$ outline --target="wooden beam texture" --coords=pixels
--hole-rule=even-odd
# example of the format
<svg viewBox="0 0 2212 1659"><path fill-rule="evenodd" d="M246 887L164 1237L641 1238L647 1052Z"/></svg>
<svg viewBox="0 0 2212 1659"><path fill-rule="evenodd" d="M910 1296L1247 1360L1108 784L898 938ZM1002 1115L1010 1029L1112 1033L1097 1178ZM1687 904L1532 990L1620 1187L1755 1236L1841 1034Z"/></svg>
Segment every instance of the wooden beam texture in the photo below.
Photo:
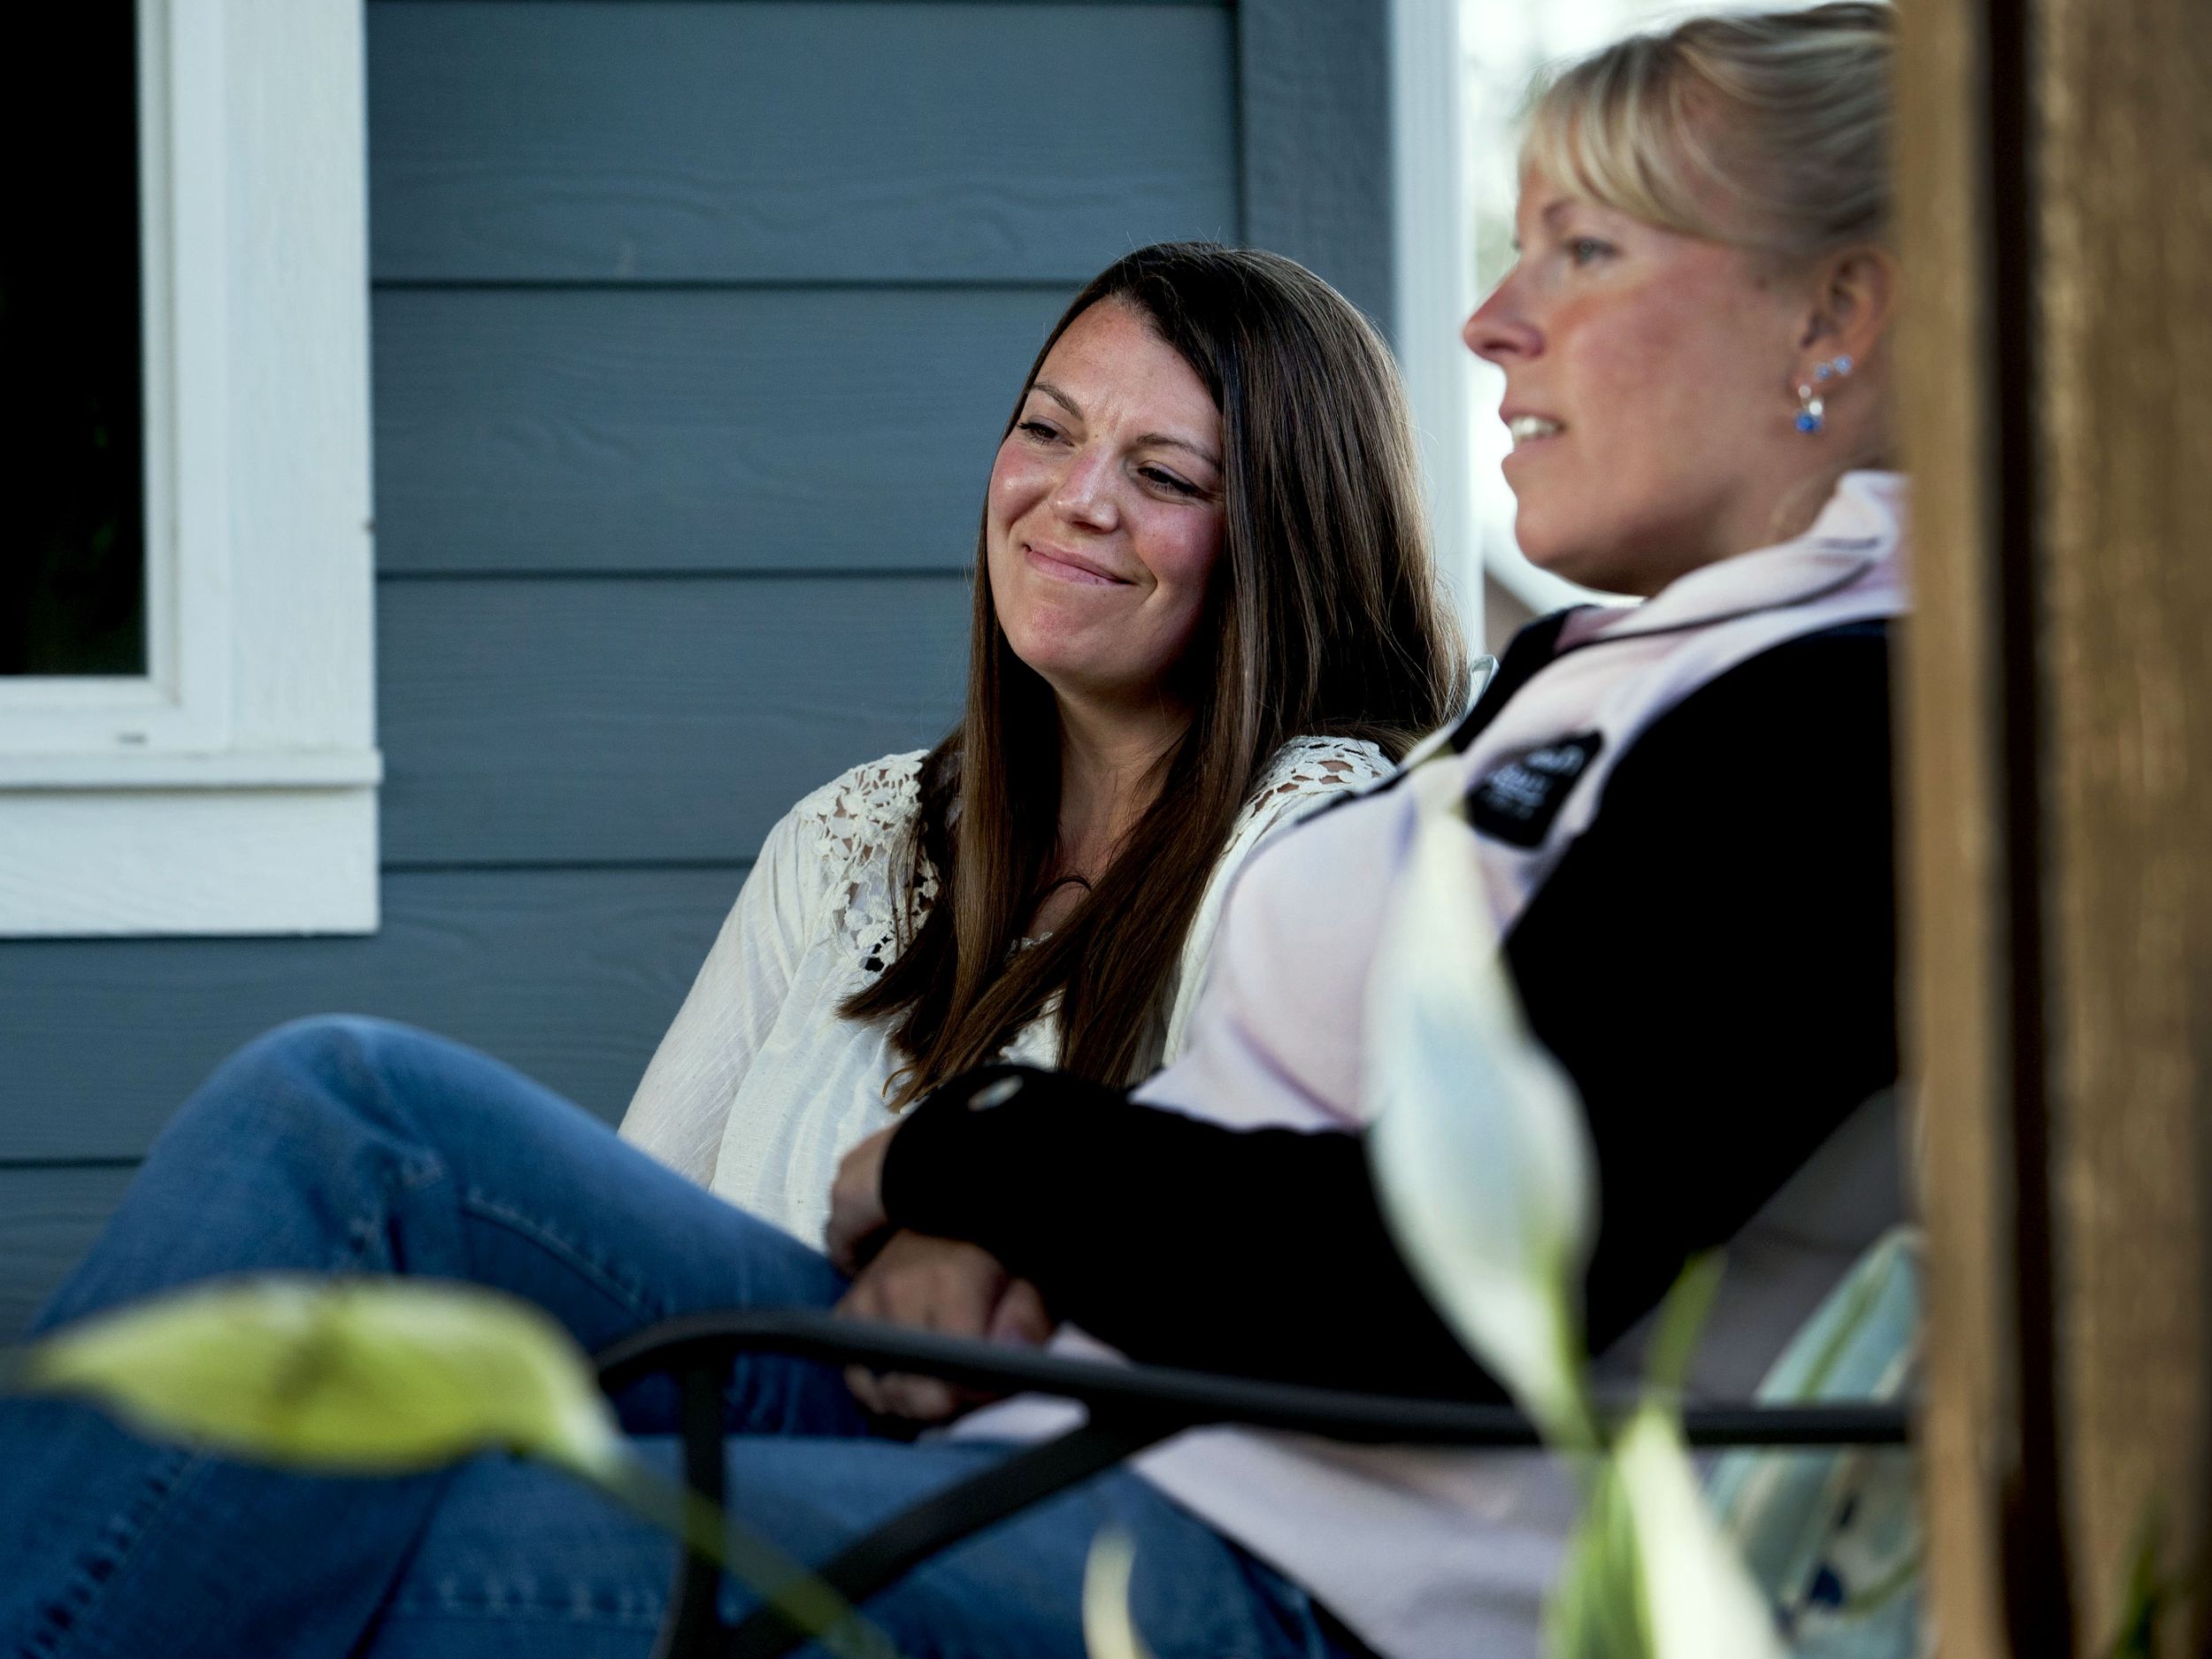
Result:
<svg viewBox="0 0 2212 1659"><path fill-rule="evenodd" d="M2014 1327L2008 1056L2002 1048L2007 963L1994 628L1985 594L1993 580L1989 434L1982 388L1989 374L1979 22L1973 0L1953 0L1902 12L1899 81L1899 241L1912 280L1899 328L1897 376L1906 457L1915 473L1915 612L1901 667L1908 1063L1916 1082L1920 1156L1929 1241L1927 1294L1928 1391L1923 1432L1935 1607L1950 1659L2005 1653L2001 1514L2022 1462Z"/></svg>
<svg viewBox="0 0 2212 1659"><path fill-rule="evenodd" d="M1948 1655L2106 1653L2146 1527L2162 1528L2162 1570L2199 1593L2160 1627L2162 1655L2205 1651L2207 1510L2212 1501L2212 565L2201 548L2212 515L2212 13L2198 0L1927 0L1902 11L1901 232L1914 288L1900 349L1908 452L1916 480L1918 613L1906 661L1913 1021L1932 1256L1927 1450L1937 1624Z"/></svg>
<svg viewBox="0 0 2212 1659"><path fill-rule="evenodd" d="M2170 1565L2204 1545L2212 1479L2212 565L2204 541L2212 523L2212 12L2200 0L2042 0L2032 43L2039 106L2041 383L2047 674L2051 1062L2062 1468L2082 1628L2088 1637L2108 1632L2136 1538L2154 1515L2173 1533Z"/></svg>

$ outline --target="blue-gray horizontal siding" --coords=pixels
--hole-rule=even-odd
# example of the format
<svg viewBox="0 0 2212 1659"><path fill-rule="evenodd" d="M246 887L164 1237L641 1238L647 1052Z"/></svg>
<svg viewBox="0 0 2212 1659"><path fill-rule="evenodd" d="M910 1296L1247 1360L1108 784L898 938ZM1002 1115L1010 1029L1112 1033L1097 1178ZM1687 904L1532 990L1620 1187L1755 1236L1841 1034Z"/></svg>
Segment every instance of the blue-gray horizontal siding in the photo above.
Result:
<svg viewBox="0 0 2212 1659"><path fill-rule="evenodd" d="M926 746L943 732L958 709L970 597L965 577L407 580L382 584L379 611L385 859L391 863L553 863L726 859L750 856L769 826L795 799L847 766L889 751Z"/></svg>
<svg viewBox="0 0 2212 1659"><path fill-rule="evenodd" d="M761 288L380 291L373 310L379 563L387 574L424 571L958 569L971 561L989 462L1024 372L1068 296L1064 287L855 289Z"/></svg>
<svg viewBox="0 0 2212 1659"><path fill-rule="evenodd" d="M88 1247L120 1198L133 1171L125 1167L13 1169L0 1166L0 1345L12 1341Z"/></svg>
<svg viewBox="0 0 2212 1659"><path fill-rule="evenodd" d="M1387 14L1393 0L1244 0L1238 15L1242 234L1253 243L1298 259L1338 288L1394 340L1394 258ZM1417 342L1423 351L1448 349L1446 341Z"/></svg>
<svg viewBox="0 0 2212 1659"><path fill-rule="evenodd" d="M168 1115L224 1056L253 1034L296 1017L330 1010L371 1014L434 1028L503 1058L606 1118L618 1116L744 877L746 864L680 869L390 872L383 879L383 926L375 936L296 941L187 940L42 941L8 946L0 1016L0 1170L36 1162L134 1159Z"/></svg>
<svg viewBox="0 0 2212 1659"><path fill-rule="evenodd" d="M369 12L372 250L380 280L832 280L1079 281L1131 246L1158 234L1236 235L1235 27L1229 11L1179 7L776 3L531 5L387 1Z"/></svg>

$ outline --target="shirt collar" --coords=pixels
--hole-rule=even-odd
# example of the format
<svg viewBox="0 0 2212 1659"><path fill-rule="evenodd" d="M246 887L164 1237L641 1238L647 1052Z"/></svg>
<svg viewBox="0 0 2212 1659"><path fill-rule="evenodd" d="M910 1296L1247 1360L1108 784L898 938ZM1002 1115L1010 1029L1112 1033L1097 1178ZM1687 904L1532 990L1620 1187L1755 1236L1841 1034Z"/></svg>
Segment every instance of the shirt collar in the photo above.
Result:
<svg viewBox="0 0 2212 1659"><path fill-rule="evenodd" d="M1801 603L1850 585L1882 565L1901 564L1907 485L1902 474L1878 470L1847 472L1810 529L1793 540L1720 560L1683 575L1650 599L1622 610L1586 635L1593 642L1701 626L1733 617Z"/></svg>

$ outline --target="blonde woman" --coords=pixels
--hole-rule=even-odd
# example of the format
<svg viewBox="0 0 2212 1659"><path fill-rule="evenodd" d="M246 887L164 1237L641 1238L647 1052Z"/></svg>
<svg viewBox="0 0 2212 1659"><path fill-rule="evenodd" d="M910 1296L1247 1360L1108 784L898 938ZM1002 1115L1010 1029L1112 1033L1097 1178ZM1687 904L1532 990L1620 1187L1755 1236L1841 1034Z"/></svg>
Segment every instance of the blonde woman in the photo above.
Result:
<svg viewBox="0 0 2212 1659"><path fill-rule="evenodd" d="M1688 1249L1729 1237L1895 1067L1885 634L1903 606L1901 481L1886 472L1882 388L1897 264L1886 245L1886 12L1853 4L1784 16L1701 20L1598 54L1539 101L1526 153L1517 266L1467 325L1468 343L1506 367L1523 544L1540 563L1646 597L1637 609L1550 617L1523 634L1482 700L1428 761L1465 801L1466 838L1532 1023L1580 1087L1601 1161L1604 1210L1587 1296L1593 1333L1610 1342L1647 1310ZM1362 996L1414 792L1385 787L1273 839L1236 884L1182 1056L1137 1092L1003 1065L949 1081L843 1161L825 1258L717 1201L479 1058L449 1111L410 1107L409 1080L462 1064L426 1039L380 1026L326 1025L245 1052L186 1110L50 1321L226 1268L280 1263L472 1275L535 1298L594 1345L662 1312L735 1302L829 1304L895 1228L961 1240L1038 1286L1053 1312L1135 1356L1393 1388L1486 1391L1390 1250L1361 1156ZM500 1463L374 1488L187 1464L60 1405L0 1408L0 1546L19 1566L0 1595L0 1628L38 1651L454 1655L647 1653L671 1548L549 1476ZM1531 1655L1566 1507L1536 1460L1336 1449L1224 1432L1186 1438L953 1549L873 1600L870 1610L910 1655L1080 1657L1082 1557L1102 1525L1135 1537L1134 1617L1163 1655ZM972 1413L941 1438L886 1439L833 1374L796 1362L745 1361L730 1379L730 1501L794 1552L818 1560L872 1521L995 1460L1033 1427L1018 1402ZM1804 1305L1786 1286L1737 1329L1778 1341ZM1878 1227L1857 1206L1837 1231Z"/></svg>

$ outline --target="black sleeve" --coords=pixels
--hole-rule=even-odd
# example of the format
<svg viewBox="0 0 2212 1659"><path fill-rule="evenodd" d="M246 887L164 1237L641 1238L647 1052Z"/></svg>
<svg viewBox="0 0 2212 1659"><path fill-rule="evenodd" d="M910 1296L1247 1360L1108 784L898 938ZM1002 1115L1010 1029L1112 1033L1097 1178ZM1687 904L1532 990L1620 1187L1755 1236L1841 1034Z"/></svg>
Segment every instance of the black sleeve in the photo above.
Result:
<svg viewBox="0 0 2212 1659"><path fill-rule="evenodd" d="M1392 1248L1369 1180L1360 1137L1280 1130L1235 1131L1129 1101L1118 1092L1059 1074L1002 1065L954 1079L919 1105L892 1141L882 1178L886 1209L898 1225L979 1242L1042 1290L1053 1310L1141 1360L1338 1386L1461 1397L1497 1393L1431 1309ZM1021 1092L988 1110L969 1110L967 1101L1018 1077Z"/></svg>
<svg viewBox="0 0 2212 1659"><path fill-rule="evenodd" d="M1778 648L1715 680L1654 726L1609 776L1601 810L1517 922L1506 949L1532 1026L1578 1085L1591 1122L1601 1187L1601 1236L1588 1285L1591 1339L1601 1348L1657 1302L1688 1253L1729 1238L1856 1104L1895 1077L1894 953L1886 641L1878 626L1839 630ZM1389 1243L1356 1135L1233 1131L1132 1103L1115 1092L1055 1075L995 1067L933 1095L893 1141L885 1171L886 1206L901 1225L979 1241L1042 1288L1056 1310L1139 1358L1353 1386L1467 1396L1495 1393L1428 1307ZM967 1102L1010 1072L1024 1080L1010 1100L979 1111Z"/></svg>
<svg viewBox="0 0 2212 1659"><path fill-rule="evenodd" d="M1597 1343L1624 1330L1662 1296L1688 1254L1729 1239L1860 1102L1897 1078L1893 860L1886 640L1879 625L1863 625L1800 640L1740 665L1655 725L1614 772L1601 815L1525 911L1506 948L1532 1029L1573 1076L1591 1119L1601 1185L1601 1234L1588 1283L1589 1326Z"/></svg>

